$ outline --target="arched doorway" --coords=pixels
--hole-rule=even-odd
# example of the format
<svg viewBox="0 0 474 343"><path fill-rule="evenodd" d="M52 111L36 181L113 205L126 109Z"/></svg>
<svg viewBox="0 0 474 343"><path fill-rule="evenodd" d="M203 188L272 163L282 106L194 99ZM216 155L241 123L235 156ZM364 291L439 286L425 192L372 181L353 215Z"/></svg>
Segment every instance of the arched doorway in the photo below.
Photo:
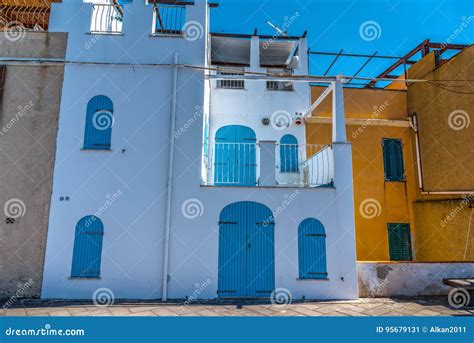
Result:
<svg viewBox="0 0 474 343"><path fill-rule="evenodd" d="M219 254L218 297L269 297L274 289L275 280L274 261L274 224L272 211L262 204L251 202L238 202L225 207L221 213L219 224Z"/></svg>
<svg viewBox="0 0 474 343"><path fill-rule="evenodd" d="M237 125L223 126L216 132L215 141L214 179L215 186L256 186L256 136L254 131L249 127Z"/></svg>

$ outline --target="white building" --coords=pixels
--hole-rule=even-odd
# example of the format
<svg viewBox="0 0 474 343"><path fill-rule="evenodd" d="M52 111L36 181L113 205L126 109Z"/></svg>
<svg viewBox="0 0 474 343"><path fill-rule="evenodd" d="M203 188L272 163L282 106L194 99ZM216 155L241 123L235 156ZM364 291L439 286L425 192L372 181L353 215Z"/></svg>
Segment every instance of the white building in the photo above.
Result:
<svg viewBox="0 0 474 343"><path fill-rule="evenodd" d="M121 6L65 0L53 6L50 30L69 33L60 118L42 297L90 299L98 289L109 288L116 298L167 299L233 297L266 297L290 292L293 298L320 299L349 299L358 297L355 248L351 148L345 137L341 79L330 80L334 104L334 143L327 147L306 146L303 115L311 108L305 37L269 37L209 34L210 5L204 0L179 5L147 4L145 0L120 1ZM289 80L289 73L301 76L303 82ZM266 73L287 75L267 77Z"/></svg>

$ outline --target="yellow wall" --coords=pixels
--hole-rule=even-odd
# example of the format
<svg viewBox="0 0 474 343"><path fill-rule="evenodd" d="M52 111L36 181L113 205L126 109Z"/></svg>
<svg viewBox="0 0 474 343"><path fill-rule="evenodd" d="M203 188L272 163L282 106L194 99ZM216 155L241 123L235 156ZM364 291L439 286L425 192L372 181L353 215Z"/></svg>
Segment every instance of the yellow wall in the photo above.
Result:
<svg viewBox="0 0 474 343"><path fill-rule="evenodd" d="M460 83L446 82L442 84L455 92L445 90L427 83L411 83L407 91L399 90L404 83L399 82L384 90L360 89L344 89L346 116L349 122L347 129L348 138L353 144L353 162L357 258L362 261L372 260L381 261L389 259L387 223L410 223L414 260L422 262L455 261L474 261L474 194L466 201L466 195L426 195L419 189L414 130L407 127L368 125L369 121L361 124L360 119L386 120L400 121L415 112L418 118L424 191L474 191L474 94L459 94L464 93L474 93L474 87L460 87ZM408 79L449 80L474 80L474 45L437 67L434 52L430 53L408 70ZM406 182L385 182L381 138L397 138L402 139ZM331 117L331 100L329 96L307 121L307 144L331 144L331 123L316 123L314 118ZM370 219L359 207L369 199L375 199L371 203L380 204L380 213ZM464 128L457 130L450 126L450 113L464 111ZM320 87L312 87L313 102L325 89ZM354 118L360 122L353 123Z"/></svg>
<svg viewBox="0 0 474 343"><path fill-rule="evenodd" d="M474 93L474 87L458 87L463 83L443 82L450 89L457 92L448 91L427 83L412 84L408 88L408 103L409 113L416 113L418 119L424 191L474 191L474 94L460 94L459 92ZM474 210L462 195L426 195L418 191L416 201L413 205L417 229L415 233L417 256L419 261L474 261ZM416 70L423 70L424 74L417 73L416 77L431 80L474 80L474 46L471 46L440 66L435 66L433 52L418 63L423 65ZM457 131L450 126L450 114L460 110L466 113L461 115ZM409 71L409 78L415 77ZM416 162L415 150L413 155ZM466 121L470 121L469 127Z"/></svg>
<svg viewBox="0 0 474 343"><path fill-rule="evenodd" d="M358 124L346 126L348 138L353 144L353 163L357 254L358 260L365 261L389 260L388 239L388 223L409 223L413 234L414 230L412 208L411 204L416 194L415 188L410 129L405 127L382 126ZM406 93L402 91L374 90L365 89L344 89L346 118L405 120L407 112ZM406 182L386 182L384 178L383 155L381 142L383 138L398 138L402 140L403 146ZM311 123L307 123L307 144L331 144L331 125ZM322 117L331 117L331 99L324 101L313 116ZM369 212L360 211L360 207L364 203L373 204L381 210L372 219ZM319 87L313 87L312 97L315 101L324 89Z"/></svg>

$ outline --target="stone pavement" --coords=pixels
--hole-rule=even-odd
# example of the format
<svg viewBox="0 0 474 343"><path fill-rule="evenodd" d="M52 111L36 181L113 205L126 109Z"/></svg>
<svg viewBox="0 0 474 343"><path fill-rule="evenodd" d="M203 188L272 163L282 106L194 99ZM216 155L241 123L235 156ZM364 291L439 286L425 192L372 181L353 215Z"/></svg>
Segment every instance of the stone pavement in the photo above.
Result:
<svg viewBox="0 0 474 343"><path fill-rule="evenodd" d="M9 308L0 310L0 316L460 316L474 316L474 309L464 309L456 310L449 307L445 297L436 298L388 299L383 298L373 299L363 299L352 301L304 302L298 302L283 306L276 306L268 302L240 301L219 302L215 301L188 304L175 302L139 301L116 301L114 305L104 306L97 306L90 302L24 300L18 301Z"/></svg>

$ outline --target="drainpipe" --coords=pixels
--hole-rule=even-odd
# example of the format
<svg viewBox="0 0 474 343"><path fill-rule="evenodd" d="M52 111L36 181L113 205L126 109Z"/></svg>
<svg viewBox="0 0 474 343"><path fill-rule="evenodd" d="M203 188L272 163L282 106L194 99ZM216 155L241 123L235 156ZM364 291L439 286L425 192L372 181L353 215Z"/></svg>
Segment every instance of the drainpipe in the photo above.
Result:
<svg viewBox="0 0 474 343"><path fill-rule="evenodd" d="M412 126L414 130L415 136L415 145L417 164L418 177L420 193L423 195L463 195L474 194L474 190L468 191L424 191L423 179L421 159L421 152L419 140L419 135L417 118L417 114L413 112L412 117Z"/></svg>
<svg viewBox="0 0 474 343"><path fill-rule="evenodd" d="M174 62L172 88L172 94L171 117L169 139L170 137L169 158L169 162L167 186L166 213L165 235L164 246L163 278L162 295L162 301L167 301L168 285L169 255L170 232L171 226L171 216L172 194L173 181L174 161L174 151L175 143L174 134L176 126L177 97L178 59L178 53L174 52Z"/></svg>

